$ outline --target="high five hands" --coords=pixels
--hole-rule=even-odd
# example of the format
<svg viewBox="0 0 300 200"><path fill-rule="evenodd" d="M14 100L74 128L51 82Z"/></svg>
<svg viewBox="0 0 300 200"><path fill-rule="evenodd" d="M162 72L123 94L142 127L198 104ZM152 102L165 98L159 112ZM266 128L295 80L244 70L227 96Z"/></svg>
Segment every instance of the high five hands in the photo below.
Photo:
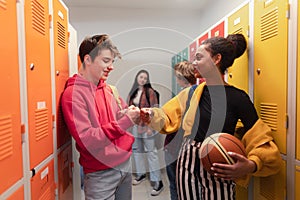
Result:
<svg viewBox="0 0 300 200"><path fill-rule="evenodd" d="M146 124L149 124L151 120L152 116L151 108L143 108L139 109L139 108L132 105L127 108L127 109L122 110L118 113L120 117L121 116L125 114L127 114L132 121L136 124L140 124L138 123L142 122Z"/></svg>
<svg viewBox="0 0 300 200"><path fill-rule="evenodd" d="M140 111L140 120L146 124L149 124L152 118L153 113L151 112L151 108L141 108Z"/></svg>

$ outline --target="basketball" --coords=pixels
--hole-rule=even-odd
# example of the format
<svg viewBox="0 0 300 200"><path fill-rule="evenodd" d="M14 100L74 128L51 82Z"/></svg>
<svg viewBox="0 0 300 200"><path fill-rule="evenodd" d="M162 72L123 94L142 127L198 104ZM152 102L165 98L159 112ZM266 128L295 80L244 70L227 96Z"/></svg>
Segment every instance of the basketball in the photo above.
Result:
<svg viewBox="0 0 300 200"><path fill-rule="evenodd" d="M215 133L206 138L203 142L200 148L199 155L203 168L211 174L213 173L211 170L212 164L215 163L234 164L235 160L228 155L228 152L233 152L246 156L245 150L244 146L240 140L234 136L226 133Z"/></svg>

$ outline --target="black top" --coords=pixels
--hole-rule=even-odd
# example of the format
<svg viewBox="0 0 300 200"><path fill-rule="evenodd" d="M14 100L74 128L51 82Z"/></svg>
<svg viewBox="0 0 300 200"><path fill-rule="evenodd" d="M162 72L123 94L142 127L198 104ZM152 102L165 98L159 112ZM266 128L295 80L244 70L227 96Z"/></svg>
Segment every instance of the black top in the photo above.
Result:
<svg viewBox="0 0 300 200"><path fill-rule="evenodd" d="M205 86L199 103L198 109L196 113L195 122L192 129L192 133L190 137L195 137L196 142L201 142L208 136L212 134L221 132L228 133L234 135L235 129L238 119L240 119L244 126L245 132L249 130L255 123L258 119L258 116L254 106L249 97L244 91L236 88L232 86L223 86L217 85L215 86Z"/></svg>

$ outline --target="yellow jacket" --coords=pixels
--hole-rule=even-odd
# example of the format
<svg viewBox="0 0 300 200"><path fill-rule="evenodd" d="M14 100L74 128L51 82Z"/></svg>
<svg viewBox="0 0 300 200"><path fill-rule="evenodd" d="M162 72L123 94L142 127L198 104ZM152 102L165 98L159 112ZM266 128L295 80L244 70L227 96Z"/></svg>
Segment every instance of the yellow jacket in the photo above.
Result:
<svg viewBox="0 0 300 200"><path fill-rule="evenodd" d="M183 119L182 118L186 108L186 103L190 87L185 89L165 104L164 104L162 108L153 108L153 117L149 125L152 128L164 134L172 133L178 130L182 123L182 127L184 131L184 136L190 135L193 125L196 112L205 83L202 83L196 88L190 101L190 105ZM282 161L279 150L273 140L271 129L260 119L258 119L251 129L246 132L242 139L242 141L246 149L247 158L255 162L257 167L257 171L251 175L264 177L275 174L279 171ZM237 180L236 183L242 186L246 187L249 181L250 175Z"/></svg>

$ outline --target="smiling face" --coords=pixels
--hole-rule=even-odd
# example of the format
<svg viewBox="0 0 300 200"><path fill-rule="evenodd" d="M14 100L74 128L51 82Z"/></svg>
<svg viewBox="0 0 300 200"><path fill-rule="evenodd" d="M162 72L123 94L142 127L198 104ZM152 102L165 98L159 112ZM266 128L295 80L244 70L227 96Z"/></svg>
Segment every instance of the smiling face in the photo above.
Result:
<svg viewBox="0 0 300 200"><path fill-rule="evenodd" d="M198 78L202 78L200 77L206 78L210 77L210 76L219 74L218 67L216 66L219 61L219 53L217 56L213 56L213 58L208 50L207 52L207 45L209 44L204 44L199 47L196 52L195 59L193 63L193 64L195 68L195 76ZM214 73L218 72L217 73L217 74Z"/></svg>
<svg viewBox="0 0 300 200"><path fill-rule="evenodd" d="M104 49L99 52L99 53L95 58L92 62L92 60L90 56L88 55L85 56L85 64L87 68L88 72L88 79L96 85L97 85L100 79L105 80L107 80L109 73L113 70L113 66L114 58L113 53L108 49Z"/></svg>
<svg viewBox="0 0 300 200"><path fill-rule="evenodd" d="M140 73L137 77L137 82L139 86L143 86L147 83L148 79L148 75L145 73L144 72Z"/></svg>

